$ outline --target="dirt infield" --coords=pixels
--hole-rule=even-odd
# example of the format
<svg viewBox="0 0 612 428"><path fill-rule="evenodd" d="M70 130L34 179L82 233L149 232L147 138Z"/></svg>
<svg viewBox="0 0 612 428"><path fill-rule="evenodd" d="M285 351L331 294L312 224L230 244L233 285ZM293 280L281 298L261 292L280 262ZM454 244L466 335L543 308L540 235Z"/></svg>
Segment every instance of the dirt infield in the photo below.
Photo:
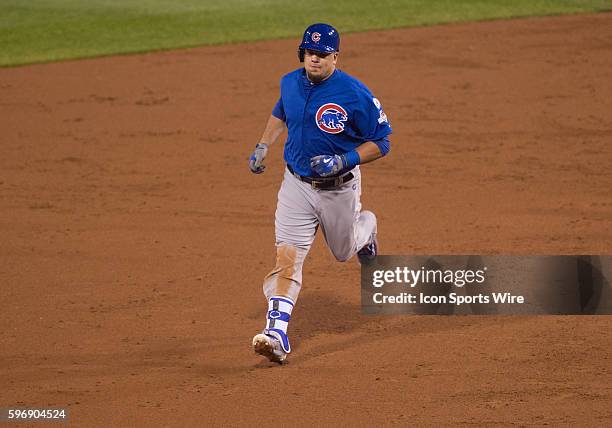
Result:
<svg viewBox="0 0 612 428"><path fill-rule="evenodd" d="M251 353L250 339L263 326L265 307L260 281L273 265L273 215L283 167L280 147L273 148L265 175L253 176L246 161L277 97L279 76L297 66L296 40L290 40L0 69L0 185L1 215L0 407L68 407L73 426L202 426L206 424L405 424L604 425L612 420L612 317L371 317L360 315L358 262L336 263L319 237L305 265L303 290L290 330L294 350L286 367L272 366ZM364 168L364 206L378 213L383 254L600 254L612 252L612 13L593 16L559 17L350 34L344 37L339 66L367 83L382 101L394 129L391 155Z"/></svg>

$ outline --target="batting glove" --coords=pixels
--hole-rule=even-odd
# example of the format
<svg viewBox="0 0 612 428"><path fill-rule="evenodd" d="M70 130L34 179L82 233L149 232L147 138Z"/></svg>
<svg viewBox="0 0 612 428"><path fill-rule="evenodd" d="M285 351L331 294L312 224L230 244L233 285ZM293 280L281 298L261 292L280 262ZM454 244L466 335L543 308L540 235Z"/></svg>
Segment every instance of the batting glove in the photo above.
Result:
<svg viewBox="0 0 612 428"><path fill-rule="evenodd" d="M347 162L343 155L320 155L311 158L310 163L312 170L317 174L322 177L324 177L336 174L346 167Z"/></svg>
<svg viewBox="0 0 612 428"><path fill-rule="evenodd" d="M268 149L268 145L264 143L257 143L255 150L249 159L249 167L251 171L256 174L263 173L265 169L265 165L262 164L267 154Z"/></svg>

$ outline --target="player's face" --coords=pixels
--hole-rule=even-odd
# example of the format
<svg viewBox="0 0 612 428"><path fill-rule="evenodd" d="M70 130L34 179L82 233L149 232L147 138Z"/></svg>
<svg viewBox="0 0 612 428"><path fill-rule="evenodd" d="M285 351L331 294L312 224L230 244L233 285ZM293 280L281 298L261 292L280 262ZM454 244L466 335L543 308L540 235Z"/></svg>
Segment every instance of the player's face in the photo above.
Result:
<svg viewBox="0 0 612 428"><path fill-rule="evenodd" d="M319 82L329 77L333 73L337 61L338 53L327 53L312 51L306 48L304 58L304 67L310 80L314 82Z"/></svg>

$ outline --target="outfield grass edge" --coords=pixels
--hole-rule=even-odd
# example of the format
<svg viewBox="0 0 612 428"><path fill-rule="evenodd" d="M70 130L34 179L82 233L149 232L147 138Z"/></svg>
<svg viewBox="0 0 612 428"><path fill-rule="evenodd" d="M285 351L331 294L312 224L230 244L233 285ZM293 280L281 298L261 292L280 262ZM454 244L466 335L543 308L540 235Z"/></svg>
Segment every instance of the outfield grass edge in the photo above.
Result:
<svg viewBox="0 0 612 428"><path fill-rule="evenodd" d="M169 47L151 48L138 48L94 54L88 54L71 56L53 57L48 59L40 60L5 62L0 61L0 67L5 69L65 62L121 56L141 55L162 52L193 49L217 46L230 46L244 44L257 43L274 40L285 40L294 39L299 43L299 35L287 35L289 36L271 38L261 37L238 39L227 42L219 42L184 44ZM561 13L557 12L537 14L521 14L499 17L484 17L480 19L466 20L450 20L424 23L415 25L393 25L376 28L370 28L362 30L347 30L342 32L343 35L350 34L403 29L413 29L440 26L462 25L472 23L479 23L531 19L541 19L557 17L586 16L591 15L612 14L612 7L591 11L582 11L567 13Z"/></svg>

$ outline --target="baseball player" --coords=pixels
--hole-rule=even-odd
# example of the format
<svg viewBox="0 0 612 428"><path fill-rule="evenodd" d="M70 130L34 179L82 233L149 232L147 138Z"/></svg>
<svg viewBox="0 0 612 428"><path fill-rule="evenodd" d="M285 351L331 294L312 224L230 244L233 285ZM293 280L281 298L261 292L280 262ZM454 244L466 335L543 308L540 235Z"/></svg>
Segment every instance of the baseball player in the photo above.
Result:
<svg viewBox="0 0 612 428"><path fill-rule="evenodd" d="M362 211L360 202L361 186L359 165L376 160L389 152L390 144L388 137L392 131L381 104L361 82L336 68L340 44L339 32L330 25L318 23L307 27L298 50L298 58L305 66L283 76L280 83L280 97L273 110L261 138L249 160L249 168L257 175L266 169L263 163L269 148L287 127L288 135L284 149L286 168L280 189L275 217L276 266L264 279L263 290L268 302L267 323L263 332L254 336L252 344L255 352L281 364L291 350L287 328L301 288L303 263L320 226L329 249L338 261L346 261L356 254L362 264L376 256L378 250L376 217L371 211Z"/></svg>

